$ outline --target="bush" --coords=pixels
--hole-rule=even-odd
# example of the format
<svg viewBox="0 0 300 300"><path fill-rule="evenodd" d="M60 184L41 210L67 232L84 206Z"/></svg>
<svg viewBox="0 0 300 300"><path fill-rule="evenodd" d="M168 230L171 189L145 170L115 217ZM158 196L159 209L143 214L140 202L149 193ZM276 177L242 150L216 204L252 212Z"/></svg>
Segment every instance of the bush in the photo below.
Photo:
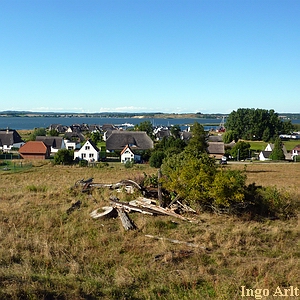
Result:
<svg viewBox="0 0 300 300"><path fill-rule="evenodd" d="M54 156L54 163L57 164L69 164L73 162L73 151L71 150L64 149L60 149Z"/></svg>
<svg viewBox="0 0 300 300"><path fill-rule="evenodd" d="M151 167L158 168L160 167L162 163L165 156L164 152L159 150L155 151L154 151L151 156L149 160L149 163Z"/></svg>
<svg viewBox="0 0 300 300"><path fill-rule="evenodd" d="M134 164L134 161L132 160L127 160L124 165L126 169L127 168L132 168Z"/></svg>
<svg viewBox="0 0 300 300"><path fill-rule="evenodd" d="M80 162L78 163L80 167L87 167L88 163L88 161L83 159L78 161Z"/></svg>

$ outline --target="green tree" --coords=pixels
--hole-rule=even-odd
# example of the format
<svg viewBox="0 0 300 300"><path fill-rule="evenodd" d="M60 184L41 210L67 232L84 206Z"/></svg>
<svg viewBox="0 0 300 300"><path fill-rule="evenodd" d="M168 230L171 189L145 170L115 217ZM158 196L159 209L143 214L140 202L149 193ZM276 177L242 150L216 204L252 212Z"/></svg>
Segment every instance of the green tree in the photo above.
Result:
<svg viewBox="0 0 300 300"><path fill-rule="evenodd" d="M99 131L94 131L96 132L92 132L90 135L90 138L95 145L97 145L100 141L101 143L102 137Z"/></svg>
<svg viewBox="0 0 300 300"><path fill-rule="evenodd" d="M171 127L170 131L172 136L177 139L181 137L180 136L181 129L179 125L175 125Z"/></svg>
<svg viewBox="0 0 300 300"><path fill-rule="evenodd" d="M270 159L275 160L285 160L285 156L282 147L282 143L279 137L278 137L275 139L274 146L272 153L270 155Z"/></svg>
<svg viewBox="0 0 300 300"><path fill-rule="evenodd" d="M191 128L192 136L187 145L185 149L185 151L197 157L201 157L202 154L207 152L208 145L207 140L207 134L206 134L203 126L197 122L195 122Z"/></svg>
<svg viewBox="0 0 300 300"><path fill-rule="evenodd" d="M244 201L245 197L246 189L246 175L242 172L238 170L222 170L217 172L211 187L210 192L210 197L212 198L212 202L214 206L223 206L227 207L231 206L234 207L236 203L240 203Z"/></svg>
<svg viewBox="0 0 300 300"><path fill-rule="evenodd" d="M269 141L271 137L270 134L270 130L268 126L264 131L262 136L262 140L265 142L268 142Z"/></svg>
<svg viewBox="0 0 300 300"><path fill-rule="evenodd" d="M59 132L57 130L53 129L52 128L49 132L49 135L54 137L55 136L59 136Z"/></svg>
<svg viewBox="0 0 300 300"><path fill-rule="evenodd" d="M30 141L34 141L36 140L36 136L46 136L46 129L44 128L35 128L33 132L29 135L29 139Z"/></svg>
<svg viewBox="0 0 300 300"><path fill-rule="evenodd" d="M152 152L151 156L149 160L149 163L151 167L158 168L160 167L162 163L164 158L165 158L165 156L164 152L160 150L155 150L157 151Z"/></svg>
<svg viewBox="0 0 300 300"><path fill-rule="evenodd" d="M226 130L232 130L236 131L238 139L259 140L266 139L269 135L269 139L275 138L279 133L289 129L290 128L289 124L284 125L283 121L279 117L277 113L273 110L241 108L237 110L230 113L226 121Z"/></svg>
<svg viewBox="0 0 300 300"><path fill-rule="evenodd" d="M154 139L153 130L153 126L151 122L149 121L143 121L145 122L141 122L141 123L134 126L134 130L137 131L145 131L150 138Z"/></svg>
<svg viewBox="0 0 300 300"><path fill-rule="evenodd" d="M226 144L228 144L234 141L237 142L238 140L238 136L236 132L237 131L231 130L226 130L226 132L222 134L223 142Z"/></svg>
<svg viewBox="0 0 300 300"><path fill-rule="evenodd" d="M73 162L73 151L71 150L64 149L60 149L54 156L54 163L57 164L69 164Z"/></svg>
<svg viewBox="0 0 300 300"><path fill-rule="evenodd" d="M188 204L195 205L205 205L209 199L209 191L215 175L217 167L215 160L204 153L201 157L197 157L188 152L184 151L176 155L171 156L165 159L161 167L163 176L163 186L168 190L176 193L181 198L185 200Z"/></svg>
<svg viewBox="0 0 300 300"><path fill-rule="evenodd" d="M236 143L230 152L230 155L234 158L238 160L243 160L247 158L249 158L250 154L250 150L251 146L250 143L244 141L240 141Z"/></svg>

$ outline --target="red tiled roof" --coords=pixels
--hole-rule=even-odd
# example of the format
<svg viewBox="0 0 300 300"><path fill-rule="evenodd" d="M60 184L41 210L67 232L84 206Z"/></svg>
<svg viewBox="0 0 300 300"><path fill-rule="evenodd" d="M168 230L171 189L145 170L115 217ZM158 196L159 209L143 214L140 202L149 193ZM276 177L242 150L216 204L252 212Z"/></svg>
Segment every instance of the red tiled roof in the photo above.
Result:
<svg viewBox="0 0 300 300"><path fill-rule="evenodd" d="M19 149L19 152L22 154L27 154L31 153L38 154L46 154L47 152L47 146L43 143L45 142L39 141L30 141L26 143Z"/></svg>

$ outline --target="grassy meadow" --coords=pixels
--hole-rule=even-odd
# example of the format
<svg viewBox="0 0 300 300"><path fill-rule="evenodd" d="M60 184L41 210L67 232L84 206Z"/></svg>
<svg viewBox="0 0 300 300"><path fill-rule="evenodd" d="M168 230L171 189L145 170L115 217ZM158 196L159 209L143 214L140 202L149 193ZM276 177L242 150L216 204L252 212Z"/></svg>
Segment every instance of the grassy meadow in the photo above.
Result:
<svg viewBox="0 0 300 300"><path fill-rule="evenodd" d="M95 182L104 183L114 183L124 179L132 179L138 181L146 174L154 174L156 170L146 165L136 165L128 170L119 163L111 163L100 168L80 168L76 166L57 166L44 162L35 162L31 168L13 172L0 169L0 299L187 299L241 299L241 286L251 289L268 289L272 293L278 286L283 289L292 286L300 288L300 259L299 217L288 220L264 220L259 222L233 216L208 214L192 215L193 223L167 216L152 216L135 213L129 213L138 228L132 231L125 231L119 219L92 219L89 215L91 211L109 204L110 190L95 189L90 195L72 187L77 180L93 177ZM291 193L294 202L300 200L299 176L300 164L294 163L247 163L246 168L249 183L254 182L258 185L275 185L279 189ZM80 209L76 209L70 214L65 213L78 199L82 203ZM245 164L230 163L225 168L245 169ZM120 194L114 194L126 202L131 196ZM159 236L164 239L153 239L145 235ZM173 239L188 243L172 243L169 239ZM242 299L254 299L254 297L246 297ZM274 299L270 296L263 299Z"/></svg>

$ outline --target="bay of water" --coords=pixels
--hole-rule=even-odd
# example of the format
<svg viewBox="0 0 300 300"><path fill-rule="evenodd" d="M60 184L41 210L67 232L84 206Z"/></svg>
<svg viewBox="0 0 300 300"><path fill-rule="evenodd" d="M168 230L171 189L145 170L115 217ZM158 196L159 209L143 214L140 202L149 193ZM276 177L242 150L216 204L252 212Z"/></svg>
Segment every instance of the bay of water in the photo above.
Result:
<svg viewBox="0 0 300 300"><path fill-rule="evenodd" d="M203 125L206 130L212 129L216 129L219 125L221 123L221 119L211 119L189 118L183 119L161 118L110 118L88 117L0 117L0 129L6 129L6 128L18 130L30 130L36 128L48 128L52 124L59 124L69 126L75 124L80 124L97 125L101 126L105 124L114 124L112 125L127 127L123 124L128 124L135 125L145 121L150 121L153 126L164 126L179 125L183 130L189 126L196 122ZM292 120L292 124L300 124L300 120L298 119L296 120Z"/></svg>
<svg viewBox="0 0 300 300"><path fill-rule="evenodd" d="M36 128L48 128L52 124L59 124L69 126L75 124L80 124L97 125L101 126L105 124L111 124L119 126L124 126L124 124L128 124L135 125L145 121L150 121L153 126L164 126L179 125L183 128L193 124L195 122L201 124L208 129L215 128L219 126L221 119L201 119L197 118L193 119L181 119L159 118L107 118L85 117L0 117L0 129L6 129L6 128L18 130L30 130ZM206 126L206 124L210 126Z"/></svg>

